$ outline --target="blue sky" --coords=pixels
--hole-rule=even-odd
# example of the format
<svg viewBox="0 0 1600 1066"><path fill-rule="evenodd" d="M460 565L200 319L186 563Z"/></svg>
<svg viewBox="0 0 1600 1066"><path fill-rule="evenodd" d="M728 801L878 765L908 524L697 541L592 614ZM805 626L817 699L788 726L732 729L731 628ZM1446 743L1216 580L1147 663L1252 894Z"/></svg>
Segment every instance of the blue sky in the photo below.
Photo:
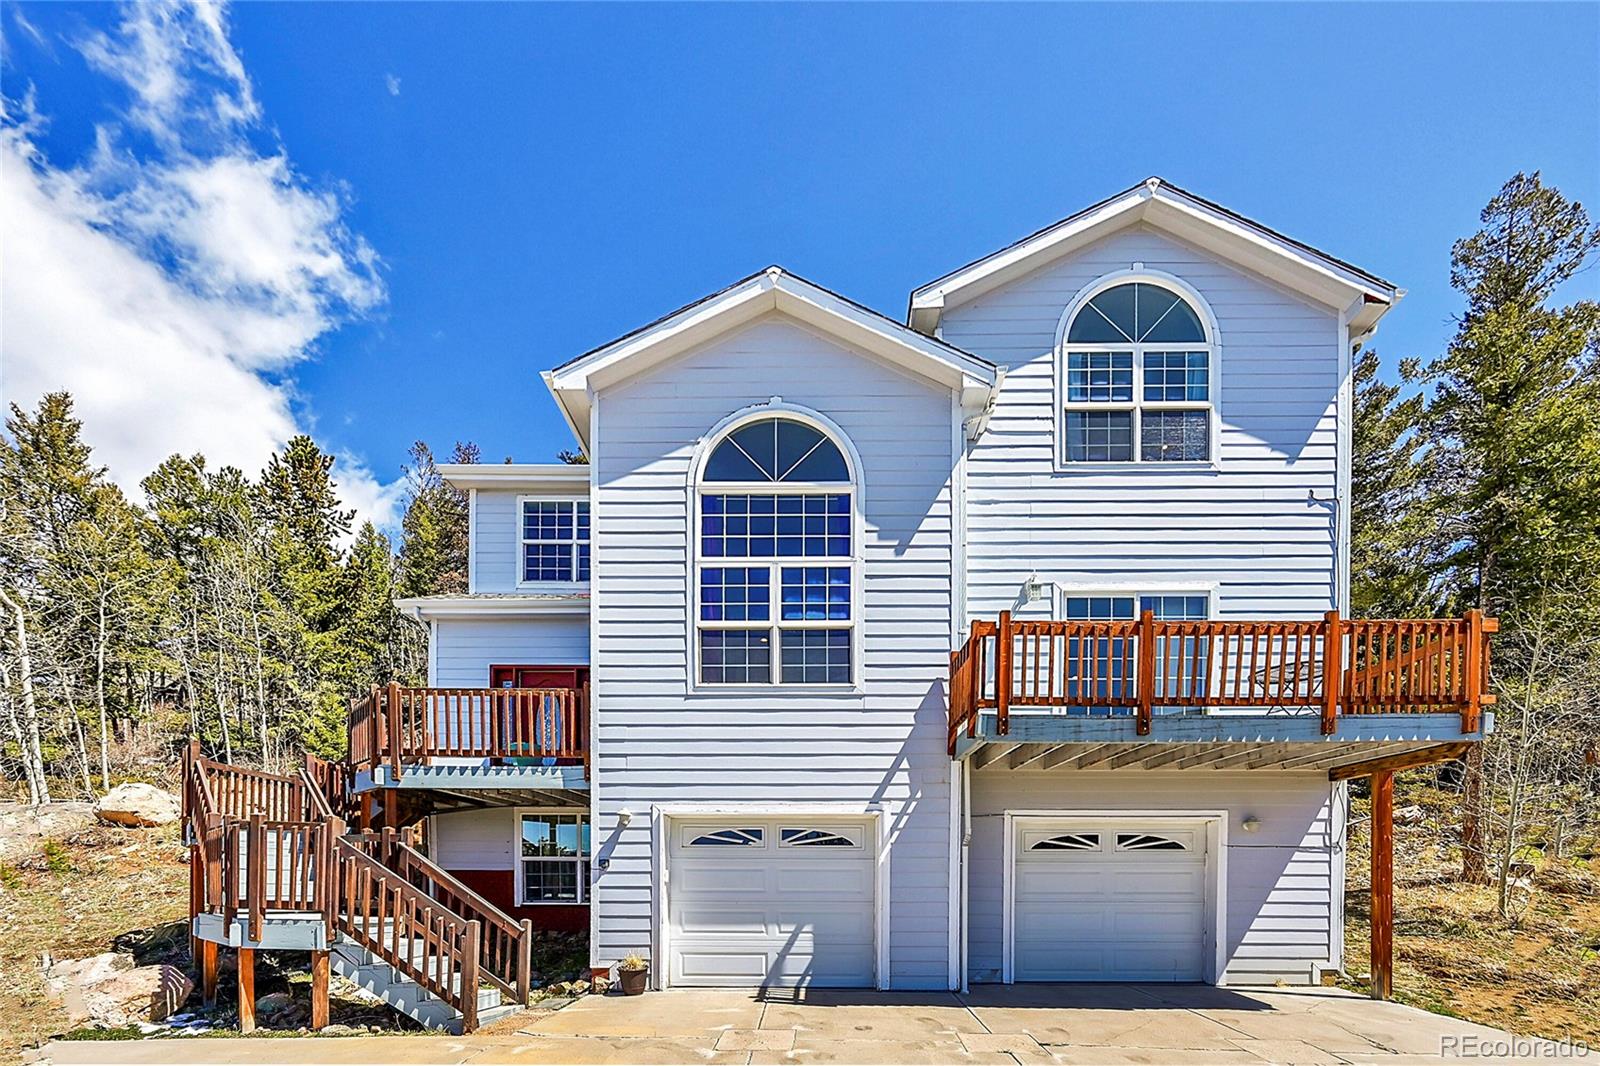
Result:
<svg viewBox="0 0 1600 1066"><path fill-rule="evenodd" d="M1438 351L1459 303L1448 287L1448 250L1507 176L1535 167L1564 192L1600 210L1600 5L1295 5L759 6L256 3L229 8L219 21L183 11L135 26L127 8L12 4L0 74L12 123L28 93L37 119L27 133L41 172L84 173L109 127L124 167L84 178L84 187L114 199L132 167L179 158L285 160L268 185L301 233L290 269L256 258L238 268L261 283L246 310L264 315L286 302L296 326L275 350L241 364L281 400L280 417L260 437L308 427L366 486L362 506L380 509L410 440L476 439L490 460L549 461L569 440L537 373L773 261L896 317L914 286L1154 173L1384 276L1410 290L1375 341L1387 359ZM181 211L134 211L123 196L110 232L182 284L203 286L231 253L184 232ZM163 61L193 82L190 104L148 119ZM106 432L112 463L136 464L166 444L163 427L145 422L139 447ZM223 121L197 107L218 84L253 117ZM214 439L216 426L190 433L178 419L168 450ZM42 369L12 387L12 398L53 379ZM1571 295L1600 296L1593 270L1573 284ZM208 315L226 315L229 293L209 289Z"/></svg>

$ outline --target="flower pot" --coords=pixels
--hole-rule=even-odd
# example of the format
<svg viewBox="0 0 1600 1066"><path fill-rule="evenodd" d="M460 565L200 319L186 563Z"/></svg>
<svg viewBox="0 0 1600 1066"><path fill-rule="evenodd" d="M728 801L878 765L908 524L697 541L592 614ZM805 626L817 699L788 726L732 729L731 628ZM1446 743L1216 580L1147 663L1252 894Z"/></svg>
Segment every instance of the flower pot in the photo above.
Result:
<svg viewBox="0 0 1600 1066"><path fill-rule="evenodd" d="M623 995L634 996L643 994L646 990L648 979L648 970L643 968L638 970L618 970L618 976L621 989Z"/></svg>

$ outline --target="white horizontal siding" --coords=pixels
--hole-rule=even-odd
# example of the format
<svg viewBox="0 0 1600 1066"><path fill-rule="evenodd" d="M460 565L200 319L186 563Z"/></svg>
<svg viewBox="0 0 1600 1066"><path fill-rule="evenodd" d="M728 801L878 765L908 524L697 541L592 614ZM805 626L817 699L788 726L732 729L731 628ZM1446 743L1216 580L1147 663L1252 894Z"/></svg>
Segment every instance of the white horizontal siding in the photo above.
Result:
<svg viewBox="0 0 1600 1066"><path fill-rule="evenodd" d="M1144 226L1124 230L964 305L945 311L940 328L944 340L1007 366L1007 375L985 436L972 448L967 467L968 607L972 617L989 617L1011 605L1029 574L1069 584L1137 583L1157 591L1165 583L1213 582L1218 586L1216 613L1222 617L1305 617L1326 611L1335 599L1336 552L1333 498L1336 475L1336 401L1340 361L1337 315ZM1140 468L1108 473L1055 470L1055 335L1061 316L1079 292L1100 277L1135 265L1177 276L1201 292L1217 318L1220 346L1219 469L1204 471Z"/></svg>
<svg viewBox="0 0 1600 1066"><path fill-rule="evenodd" d="M950 516L952 397L948 389L890 368L784 319L768 317L599 394L596 444L594 713L596 840L611 846L609 870L596 873L594 961L599 966L651 947L650 807L675 804L881 804L890 827L890 983L899 987L944 987L948 979L948 856L950 763L945 751L943 679L948 669L951 573ZM841 426L862 457L865 516L862 692L842 694L706 694L689 692L689 466L698 440L729 414L774 397L819 411ZM626 806L636 815L630 828L618 829L615 813Z"/></svg>
<svg viewBox="0 0 1600 1066"><path fill-rule="evenodd" d="M491 665L583 665L589 663L589 627L587 615L494 619L445 619L435 622L431 685L438 687L485 687L489 685Z"/></svg>
<svg viewBox="0 0 1600 1066"><path fill-rule="evenodd" d="M517 834L515 807L491 807L435 815L432 819L431 857L440 865L449 870L514 870Z"/></svg>
<svg viewBox="0 0 1600 1066"><path fill-rule="evenodd" d="M1274 771L1042 771L980 770L973 776L969 895L969 978L974 981L998 981L1002 958L1003 815L1005 811L1199 810L1228 812L1224 983L1309 982L1314 968L1336 965L1340 952L1333 915L1342 883L1342 810L1333 803L1335 791L1324 772ZM1240 823L1249 814L1261 820L1258 832L1244 833Z"/></svg>
<svg viewBox="0 0 1600 1066"><path fill-rule="evenodd" d="M519 497L534 495L555 499L579 499L587 496L587 486L579 485L559 492L528 493L524 491L476 490L471 527L472 560L469 591L476 593L498 593L522 591L560 591L585 587L580 583L548 582L519 585L521 570L521 550Z"/></svg>

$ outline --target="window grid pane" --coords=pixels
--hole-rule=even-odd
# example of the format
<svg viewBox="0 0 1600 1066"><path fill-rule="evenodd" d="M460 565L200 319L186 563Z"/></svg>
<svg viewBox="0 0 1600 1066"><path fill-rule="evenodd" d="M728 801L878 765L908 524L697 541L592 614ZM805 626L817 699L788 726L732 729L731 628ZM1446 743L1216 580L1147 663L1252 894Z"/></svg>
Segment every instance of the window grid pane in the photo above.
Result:
<svg viewBox="0 0 1600 1066"><path fill-rule="evenodd" d="M573 556L573 545L560 543L530 543L523 546L523 580L528 582L541 581L574 581Z"/></svg>
<svg viewBox="0 0 1600 1066"><path fill-rule="evenodd" d="M842 684L850 682L851 654L851 629L803 629L783 631L781 636L782 678L786 684Z"/></svg>
<svg viewBox="0 0 1600 1066"><path fill-rule="evenodd" d="M1067 402L1131 402L1133 398L1134 365L1132 352L1074 352L1068 354Z"/></svg>
<svg viewBox="0 0 1600 1066"><path fill-rule="evenodd" d="M703 555L708 558L844 557L851 555L851 506L849 493L833 494L779 495L706 495L702 497L701 544Z"/></svg>
<svg viewBox="0 0 1600 1066"><path fill-rule="evenodd" d="M770 570L765 567L708 567L702 571L700 616L703 621L770 621Z"/></svg>
<svg viewBox="0 0 1600 1066"><path fill-rule="evenodd" d="M1144 411L1141 421L1141 453L1144 459L1151 461L1199 461L1209 458L1209 412L1201 410Z"/></svg>
<svg viewBox="0 0 1600 1066"><path fill-rule="evenodd" d="M701 682L707 684L734 684L769 683L771 679L770 658L771 633L768 629L753 630L702 630L700 634Z"/></svg>
<svg viewBox="0 0 1600 1066"><path fill-rule="evenodd" d="M1143 363L1143 399L1147 402L1206 402L1209 398L1209 378L1207 353L1202 351L1184 352L1146 352Z"/></svg>
<svg viewBox="0 0 1600 1066"><path fill-rule="evenodd" d="M781 574L781 618L785 621L848 621L850 617L850 569L846 567L783 567Z"/></svg>
<svg viewBox="0 0 1600 1066"><path fill-rule="evenodd" d="M1131 411L1068 411L1066 417L1067 458L1075 462L1129 462L1133 460L1133 415Z"/></svg>

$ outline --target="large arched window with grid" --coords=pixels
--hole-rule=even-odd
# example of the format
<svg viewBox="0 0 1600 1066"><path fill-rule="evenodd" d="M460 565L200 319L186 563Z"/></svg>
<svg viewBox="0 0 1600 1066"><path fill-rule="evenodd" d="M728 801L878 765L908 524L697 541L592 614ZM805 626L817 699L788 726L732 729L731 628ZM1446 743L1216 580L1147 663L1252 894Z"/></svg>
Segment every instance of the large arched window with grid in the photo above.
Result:
<svg viewBox="0 0 1600 1066"><path fill-rule="evenodd" d="M1062 351L1062 458L1066 464L1115 463L1208 462L1213 458L1215 343L1205 320L1188 299L1164 285L1151 281L1128 281L1104 287L1077 309L1066 331Z"/></svg>
<svg viewBox="0 0 1600 1066"><path fill-rule="evenodd" d="M844 451L830 435L808 421L780 415L739 423L714 442L703 466L698 487L695 628L697 681L702 685L849 685L853 683L857 580L853 524L855 480Z"/></svg>

